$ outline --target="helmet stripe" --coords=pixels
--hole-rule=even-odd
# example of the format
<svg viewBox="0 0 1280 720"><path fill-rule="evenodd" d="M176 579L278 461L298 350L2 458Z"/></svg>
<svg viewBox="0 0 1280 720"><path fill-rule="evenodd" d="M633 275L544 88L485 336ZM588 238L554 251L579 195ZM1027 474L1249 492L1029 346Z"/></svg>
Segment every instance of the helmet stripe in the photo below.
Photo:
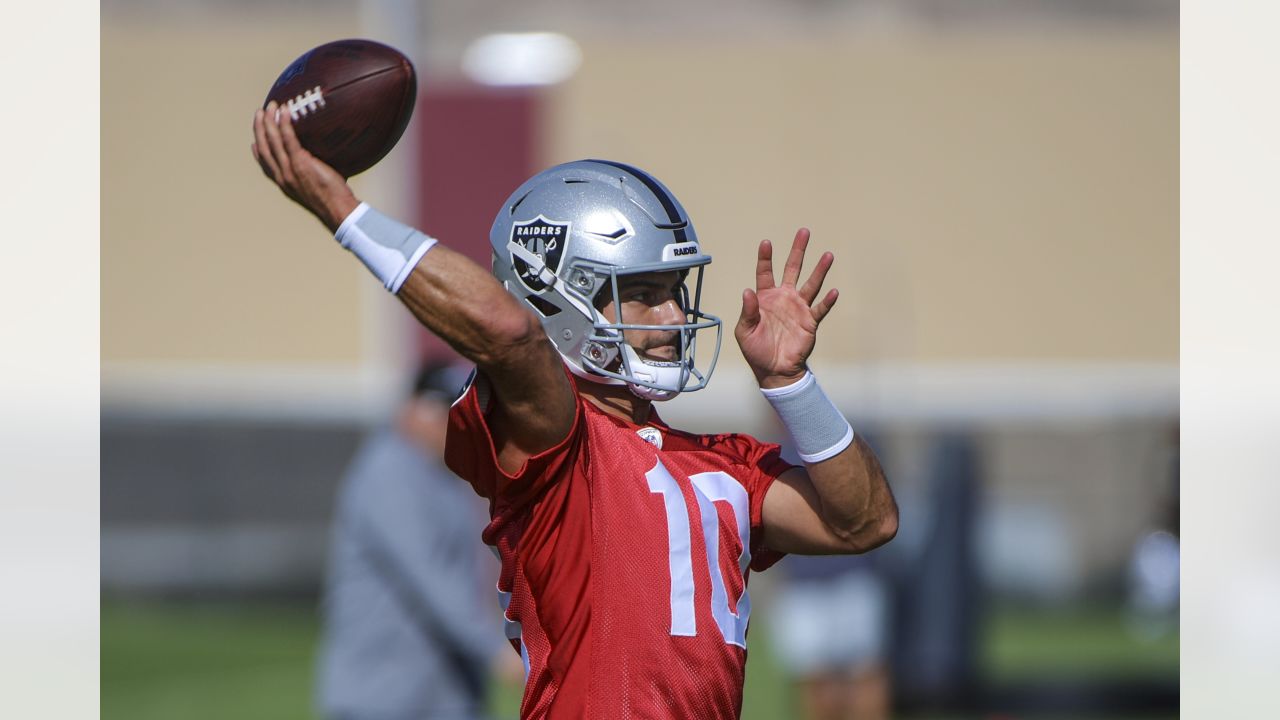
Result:
<svg viewBox="0 0 1280 720"><path fill-rule="evenodd" d="M633 176L646 186L658 199L666 211L672 223L684 223L688 221L681 216L673 199L670 195L657 180L647 173L637 168L620 162L605 160L592 160L592 161L618 168ZM688 242L685 230L683 227L674 229L676 242Z"/></svg>

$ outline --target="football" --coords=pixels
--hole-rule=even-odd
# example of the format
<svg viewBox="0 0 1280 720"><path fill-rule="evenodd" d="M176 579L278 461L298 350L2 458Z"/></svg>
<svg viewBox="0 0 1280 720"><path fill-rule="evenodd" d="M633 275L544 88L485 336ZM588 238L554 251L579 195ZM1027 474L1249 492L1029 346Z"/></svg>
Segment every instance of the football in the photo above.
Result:
<svg viewBox="0 0 1280 720"><path fill-rule="evenodd" d="M400 139L412 115L417 93L416 73L410 60L394 48L365 39L345 39L321 45L303 54L286 68L272 86L263 105L273 100L290 113L296 133L303 147L346 177L365 171L382 159Z"/></svg>

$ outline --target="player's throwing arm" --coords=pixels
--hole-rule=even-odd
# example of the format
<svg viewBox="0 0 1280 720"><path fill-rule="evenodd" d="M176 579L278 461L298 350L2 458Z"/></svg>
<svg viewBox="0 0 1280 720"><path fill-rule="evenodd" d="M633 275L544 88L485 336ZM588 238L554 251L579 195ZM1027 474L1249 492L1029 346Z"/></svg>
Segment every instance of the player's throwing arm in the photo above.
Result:
<svg viewBox="0 0 1280 720"><path fill-rule="evenodd" d="M499 449L503 466L519 466L523 458L556 444L567 432L574 417L574 397L560 359L534 314L515 300L487 270L417 230L389 218L358 200L342 175L301 147L290 116L273 102L254 114L252 153L266 175L289 197L320 220L346 249L354 253L389 290L397 295L421 323L484 371L502 400L493 419L506 443Z"/></svg>

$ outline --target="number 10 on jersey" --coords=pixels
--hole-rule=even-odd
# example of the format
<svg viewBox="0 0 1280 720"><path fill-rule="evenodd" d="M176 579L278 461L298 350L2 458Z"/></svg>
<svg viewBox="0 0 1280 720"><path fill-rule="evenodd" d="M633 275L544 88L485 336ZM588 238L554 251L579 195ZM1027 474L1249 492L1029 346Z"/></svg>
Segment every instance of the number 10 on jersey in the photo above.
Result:
<svg viewBox="0 0 1280 720"><path fill-rule="evenodd" d="M747 491L735 478L721 471L712 471L689 476L697 501L710 577L712 614L724 641L745 648L745 635L750 612L750 601L744 578L750 562L749 537L749 503ZM669 561L671 585L671 634L678 636L696 636L695 590L690 529L690 513L680 486L659 458L657 464L645 474L651 492L662 496L666 514L669 542ZM727 502L733 513L742 550L738 558L738 568L744 579L742 593L736 600L737 613L730 609L727 591L719 560L720 545L719 518L715 505L717 501Z"/></svg>

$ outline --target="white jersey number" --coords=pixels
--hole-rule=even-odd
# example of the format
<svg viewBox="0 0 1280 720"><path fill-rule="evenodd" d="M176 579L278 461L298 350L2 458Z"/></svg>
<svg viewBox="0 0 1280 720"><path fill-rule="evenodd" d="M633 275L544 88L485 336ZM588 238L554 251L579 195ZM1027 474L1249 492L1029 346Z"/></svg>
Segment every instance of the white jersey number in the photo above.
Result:
<svg viewBox="0 0 1280 720"><path fill-rule="evenodd" d="M750 560L749 539L749 503L747 491L736 479L721 470L690 475L697 502L710 576L712 614L725 642L745 648L745 635L750 612L750 601L744 580L742 593L736 600L737 613L731 612L726 587L719 560L719 518L714 502L721 501L728 503L733 512L742 549L738 559L739 572L745 577ZM646 476L651 492L662 495L666 514L669 537L669 562L671 585L671 635L696 636L693 566L691 554L690 517L686 502L678 483L659 459Z"/></svg>

